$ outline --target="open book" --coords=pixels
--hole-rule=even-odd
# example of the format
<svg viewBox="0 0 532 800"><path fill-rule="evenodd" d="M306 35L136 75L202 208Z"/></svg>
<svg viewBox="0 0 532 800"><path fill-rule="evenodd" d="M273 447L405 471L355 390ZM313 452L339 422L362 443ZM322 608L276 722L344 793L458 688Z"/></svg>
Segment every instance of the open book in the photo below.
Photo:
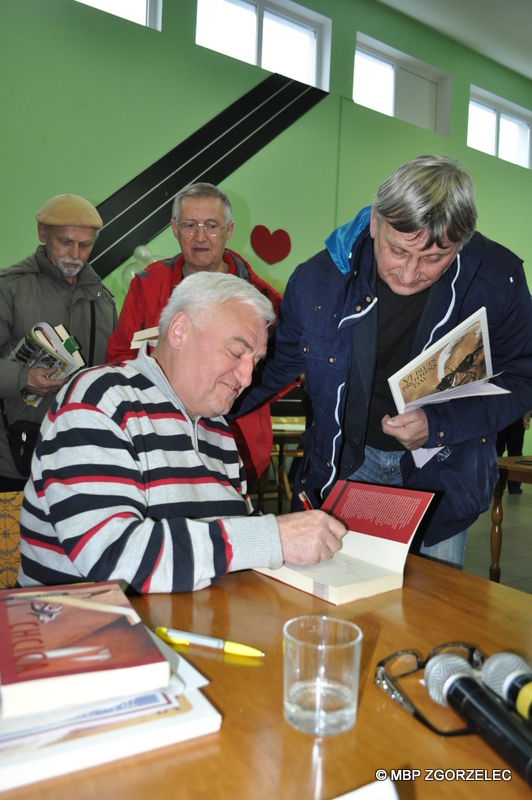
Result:
<svg viewBox="0 0 532 800"><path fill-rule="evenodd" d="M402 587L405 560L414 535L433 496L432 493L339 480L335 485L321 508L346 524L348 532L342 540L342 548L328 560L315 565L302 566L285 563L279 570L261 569L255 570L271 577L337 605Z"/></svg>
<svg viewBox="0 0 532 800"><path fill-rule="evenodd" d="M22 363L31 368L38 367L45 367L50 370L49 377L54 380L63 379L86 364L79 352L79 346L75 339L71 336L63 325L52 326L45 322L41 322L36 324L12 350L7 359ZM24 400L28 405L37 406L43 397L32 395L27 395Z"/></svg>
<svg viewBox="0 0 532 800"><path fill-rule="evenodd" d="M486 309L482 307L393 375L388 380L392 395L399 413L427 405L470 396L504 394L509 391L489 382L493 376ZM412 452L416 466L421 467L438 452L439 448L421 448Z"/></svg>

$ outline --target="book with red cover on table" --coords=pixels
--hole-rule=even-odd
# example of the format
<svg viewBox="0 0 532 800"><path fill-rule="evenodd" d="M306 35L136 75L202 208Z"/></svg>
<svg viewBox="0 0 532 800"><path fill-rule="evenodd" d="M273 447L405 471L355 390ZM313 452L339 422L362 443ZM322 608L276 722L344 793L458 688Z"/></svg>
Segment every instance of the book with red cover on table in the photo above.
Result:
<svg viewBox="0 0 532 800"><path fill-rule="evenodd" d="M221 715L202 693L202 688L210 682L180 655L159 638L145 629L170 666L171 680L165 688L121 698L7 720L0 720L0 793L5 790L38 782L57 776L126 758L134 758L137 754L177 744L184 741L218 731L222 721Z"/></svg>
<svg viewBox="0 0 532 800"><path fill-rule="evenodd" d="M279 570L261 569L257 571L337 605L402 587L405 560L414 535L433 497L432 493L346 481L337 481L321 509L327 511L346 525L348 532L342 539L342 548L328 560L315 565L302 566L286 563Z"/></svg>
<svg viewBox="0 0 532 800"><path fill-rule="evenodd" d="M0 715L4 719L53 710L67 706L125 696L166 686L170 677L169 665L117 583L111 581L27 589L4 590L0 594Z"/></svg>

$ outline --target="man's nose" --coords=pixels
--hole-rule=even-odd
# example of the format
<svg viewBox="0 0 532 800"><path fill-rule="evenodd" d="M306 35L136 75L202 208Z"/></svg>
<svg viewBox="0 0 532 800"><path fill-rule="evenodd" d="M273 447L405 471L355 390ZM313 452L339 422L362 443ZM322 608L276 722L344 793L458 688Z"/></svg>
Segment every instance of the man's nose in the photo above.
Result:
<svg viewBox="0 0 532 800"><path fill-rule="evenodd" d="M253 356L249 355L250 356L243 356L240 360L237 369L235 370L235 374L243 390L244 389L251 384L255 363Z"/></svg>
<svg viewBox="0 0 532 800"><path fill-rule="evenodd" d="M72 242L69 246L69 256L74 259L79 259L80 248L78 243L76 242Z"/></svg>
<svg viewBox="0 0 532 800"><path fill-rule="evenodd" d="M413 257L406 260L403 264L401 270L401 280L406 284L414 282L417 276L418 272L418 263L416 258Z"/></svg>
<svg viewBox="0 0 532 800"><path fill-rule="evenodd" d="M202 240L200 241L206 240L207 236L204 224L198 224L195 233L196 238Z"/></svg>

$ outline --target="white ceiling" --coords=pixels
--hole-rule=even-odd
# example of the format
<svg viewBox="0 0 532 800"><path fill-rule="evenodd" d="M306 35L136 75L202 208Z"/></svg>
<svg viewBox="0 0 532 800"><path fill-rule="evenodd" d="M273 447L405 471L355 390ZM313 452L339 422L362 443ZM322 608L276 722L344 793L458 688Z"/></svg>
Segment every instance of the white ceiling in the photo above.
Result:
<svg viewBox="0 0 532 800"><path fill-rule="evenodd" d="M532 80L532 0L378 0L404 14L413 18L526 77Z"/></svg>

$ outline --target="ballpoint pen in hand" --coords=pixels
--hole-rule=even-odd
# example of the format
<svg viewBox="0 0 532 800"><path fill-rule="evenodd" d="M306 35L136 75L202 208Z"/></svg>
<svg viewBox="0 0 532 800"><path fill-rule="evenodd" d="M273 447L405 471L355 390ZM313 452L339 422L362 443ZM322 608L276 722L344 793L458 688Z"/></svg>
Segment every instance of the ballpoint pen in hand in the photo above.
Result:
<svg viewBox="0 0 532 800"><path fill-rule="evenodd" d="M305 510L312 510L312 505L307 495L304 491L303 491L298 494L298 496Z"/></svg>
<svg viewBox="0 0 532 800"><path fill-rule="evenodd" d="M256 648L235 642L205 635L172 628L161 627L157 627L154 631L156 635L168 643L185 645L194 644L213 649L221 650L225 653L233 655L252 657L263 657L264 653Z"/></svg>

